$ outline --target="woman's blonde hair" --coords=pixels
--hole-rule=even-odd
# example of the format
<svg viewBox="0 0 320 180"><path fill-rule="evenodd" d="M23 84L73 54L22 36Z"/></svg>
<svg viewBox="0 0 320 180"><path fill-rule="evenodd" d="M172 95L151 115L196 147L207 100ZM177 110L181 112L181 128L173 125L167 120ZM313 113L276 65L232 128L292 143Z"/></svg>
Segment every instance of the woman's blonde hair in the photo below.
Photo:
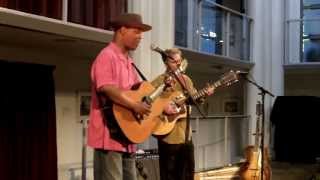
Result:
<svg viewBox="0 0 320 180"><path fill-rule="evenodd" d="M172 49L167 49L166 48L165 53L170 56L171 55L176 54L180 54L178 55L182 56L182 53L180 49L176 48L170 48Z"/></svg>

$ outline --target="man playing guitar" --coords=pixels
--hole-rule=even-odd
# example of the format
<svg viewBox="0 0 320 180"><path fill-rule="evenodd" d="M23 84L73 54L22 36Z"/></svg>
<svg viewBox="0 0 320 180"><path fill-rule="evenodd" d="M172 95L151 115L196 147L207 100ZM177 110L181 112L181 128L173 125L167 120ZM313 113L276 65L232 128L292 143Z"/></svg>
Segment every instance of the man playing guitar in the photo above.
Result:
<svg viewBox="0 0 320 180"><path fill-rule="evenodd" d="M160 174L161 180L193 180L194 174L194 147L191 138L191 127L187 125L187 119L184 117L176 121L175 125L170 133L162 136L157 136L158 140L158 145L160 168ZM170 71L176 71L179 67L182 62L182 54L180 50L176 48L172 48L165 51L168 56L165 60L167 70L166 74L161 75L151 83L156 87L164 81L170 85L162 94L162 96L166 96L166 93L172 93L172 91L183 91L183 89L176 79L171 76L168 77L168 73L170 76ZM186 75L182 73L178 73L176 77L183 85L189 92L193 93L197 92L193 85L192 80ZM178 104L172 101L169 105L165 107L164 115L171 115L179 112L179 108L183 108L187 105L183 104ZM211 95L213 92L213 88L208 88L206 91L207 95ZM185 135L188 134L188 137Z"/></svg>

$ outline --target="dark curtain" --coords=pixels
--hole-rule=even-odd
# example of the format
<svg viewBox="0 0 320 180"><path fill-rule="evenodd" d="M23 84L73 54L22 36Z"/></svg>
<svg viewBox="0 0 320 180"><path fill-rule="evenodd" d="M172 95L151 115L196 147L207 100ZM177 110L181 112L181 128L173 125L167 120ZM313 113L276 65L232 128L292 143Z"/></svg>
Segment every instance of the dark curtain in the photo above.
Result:
<svg viewBox="0 0 320 180"><path fill-rule="evenodd" d="M68 21L89 26L105 29L109 29L109 23L111 19L122 13L127 12L127 0L68 0ZM62 19L62 0L0 0L0 7L5 7L7 8L25 12L43 16L58 19Z"/></svg>
<svg viewBox="0 0 320 180"><path fill-rule="evenodd" d="M56 133L55 100L53 72L54 68L50 66L0 61L0 81L1 85L0 92L0 151L0 180L57 180L57 156Z"/></svg>
<svg viewBox="0 0 320 180"><path fill-rule="evenodd" d="M7 7L8 1L9 0L0 0L0 7Z"/></svg>
<svg viewBox="0 0 320 180"><path fill-rule="evenodd" d="M58 19L62 19L62 0L0 0L0 6L8 8L29 13L43 16Z"/></svg>
<svg viewBox="0 0 320 180"><path fill-rule="evenodd" d="M68 3L68 21L89 26L105 29L110 29L109 27L109 23L111 19L122 13L127 12L127 0L69 0Z"/></svg>
<svg viewBox="0 0 320 180"><path fill-rule="evenodd" d="M277 161L281 161L293 163L315 163L317 157L320 157L320 147L318 140L320 137L319 131L320 123L319 106L320 108L320 97L308 96L278 96L276 99L271 112L270 119L275 127L274 141L275 159Z"/></svg>

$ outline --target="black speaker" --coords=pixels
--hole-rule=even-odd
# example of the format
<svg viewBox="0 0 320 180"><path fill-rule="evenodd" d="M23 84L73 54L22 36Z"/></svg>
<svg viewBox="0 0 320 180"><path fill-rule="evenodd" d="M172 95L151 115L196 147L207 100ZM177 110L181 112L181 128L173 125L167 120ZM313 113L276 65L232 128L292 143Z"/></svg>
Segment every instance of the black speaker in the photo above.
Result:
<svg viewBox="0 0 320 180"><path fill-rule="evenodd" d="M320 157L319 139L320 129L320 98L311 96L281 96L277 97L272 109L270 117L271 121L275 127L274 141L275 159L277 161L304 163L315 163L316 157Z"/></svg>

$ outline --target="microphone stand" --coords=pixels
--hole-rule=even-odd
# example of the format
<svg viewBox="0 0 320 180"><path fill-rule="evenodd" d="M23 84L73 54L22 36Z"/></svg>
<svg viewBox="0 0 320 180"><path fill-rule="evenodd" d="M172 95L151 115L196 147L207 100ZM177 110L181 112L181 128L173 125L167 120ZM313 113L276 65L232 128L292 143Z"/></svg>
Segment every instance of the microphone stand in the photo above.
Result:
<svg viewBox="0 0 320 180"><path fill-rule="evenodd" d="M274 95L270 92L259 85L255 82L249 79L244 75L243 74L242 78L252 84L258 88L261 91L257 94L260 95L261 101L261 114L262 118L260 119L262 120L261 131L260 147L261 153L261 172L260 179L263 180L264 170L264 136L265 126L264 128L265 122L265 95L267 94L271 96L272 97L274 97Z"/></svg>

